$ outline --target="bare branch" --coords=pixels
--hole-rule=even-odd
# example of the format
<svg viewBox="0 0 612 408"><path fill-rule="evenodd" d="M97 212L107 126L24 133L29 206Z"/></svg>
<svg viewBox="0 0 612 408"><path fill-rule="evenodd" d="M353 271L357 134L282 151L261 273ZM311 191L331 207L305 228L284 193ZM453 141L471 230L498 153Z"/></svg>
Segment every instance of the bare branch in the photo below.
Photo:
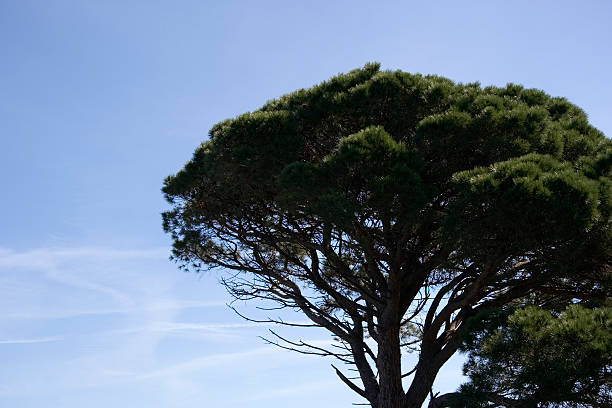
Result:
<svg viewBox="0 0 612 408"><path fill-rule="evenodd" d="M346 377L341 371L332 364L331 366L333 367L336 373L341 380L352 390L364 398L369 400L367 395L365 391L360 388Z"/></svg>

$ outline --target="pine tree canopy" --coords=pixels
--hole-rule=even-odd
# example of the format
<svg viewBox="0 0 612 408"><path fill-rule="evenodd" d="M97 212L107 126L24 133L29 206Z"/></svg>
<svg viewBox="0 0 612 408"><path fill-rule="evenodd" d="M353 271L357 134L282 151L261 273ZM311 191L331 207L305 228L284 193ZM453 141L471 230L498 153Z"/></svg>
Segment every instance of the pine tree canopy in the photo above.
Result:
<svg viewBox="0 0 612 408"><path fill-rule="evenodd" d="M456 352L461 343L461 330L472 316L527 296L572 299L608 299L611 275L612 142L590 124L585 113L567 100L512 84L502 87L482 87L477 83L457 84L445 78L379 70L379 64L368 64L361 68L268 102L259 109L216 124L183 169L165 180L163 191L172 208L163 214L163 227L173 237L173 256L182 266L197 270L220 268L233 272L224 283L237 299L261 299L301 311L316 325L328 329L342 348L325 351L296 342L285 346L336 357L355 366L360 381L353 381L337 369L339 377L375 408L418 408L430 394L438 369ZM419 363L414 367L402 368L401 351L404 344L419 351Z"/></svg>
<svg viewBox="0 0 612 408"><path fill-rule="evenodd" d="M591 309L576 305L571 305L558 315L533 306L518 310L497 322L493 319L481 319L489 324L470 333L470 338L462 347L464 351L469 351L469 357L464 370L471 380L460 388L460 392L453 395L452 408L483 408L503 405L511 407L599 407L612 406L612 308L606 307ZM489 314L498 318L505 313L494 313Z"/></svg>

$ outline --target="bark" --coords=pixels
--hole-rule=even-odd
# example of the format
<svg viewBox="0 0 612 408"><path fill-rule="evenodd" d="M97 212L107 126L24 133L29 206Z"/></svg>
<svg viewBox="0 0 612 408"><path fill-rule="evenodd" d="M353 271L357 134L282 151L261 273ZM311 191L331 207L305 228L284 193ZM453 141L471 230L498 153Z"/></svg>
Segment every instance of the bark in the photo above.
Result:
<svg viewBox="0 0 612 408"><path fill-rule="evenodd" d="M401 355L399 333L399 324L386 328L386 330L379 335L377 365L379 376L379 385L378 404L376 408L402 408L403 404L404 394L401 378Z"/></svg>
<svg viewBox="0 0 612 408"><path fill-rule="evenodd" d="M435 356L427 354L421 354L421 356L413 380L406 394L405 402L402 408L420 408L427 397L431 389L440 367L435 362Z"/></svg>
<svg viewBox="0 0 612 408"><path fill-rule="evenodd" d="M379 378L379 392L377 401L378 403L377 408L402 408L404 393L402 385L401 374L400 322L401 317L399 308L401 295L398 277L397 270L392 270L388 284L389 291L388 302L385 308L379 317L378 337L377 366Z"/></svg>
<svg viewBox="0 0 612 408"><path fill-rule="evenodd" d="M433 384L440 369L456 351L460 342L460 338L457 332L453 331L442 349L440 345L440 339L436 340L435 343L427 343L422 345L421 353L412 383L406 394L406 400L403 408L420 408L432 389Z"/></svg>

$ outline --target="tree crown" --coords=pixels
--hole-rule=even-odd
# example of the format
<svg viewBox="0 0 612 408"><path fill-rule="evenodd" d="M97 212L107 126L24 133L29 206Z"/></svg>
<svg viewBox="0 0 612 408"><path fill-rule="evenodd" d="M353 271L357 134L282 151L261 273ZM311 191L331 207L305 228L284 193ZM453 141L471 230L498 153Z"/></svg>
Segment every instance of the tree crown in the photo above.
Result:
<svg viewBox="0 0 612 408"><path fill-rule="evenodd" d="M569 298L608 296L612 235L610 231L612 143L588 123L585 113L567 100L516 85L483 88L478 84L456 84L442 77L380 71L378 64L370 64L307 89L303 89L268 102L260 110L218 123L182 170L165 180L163 191L173 208L164 213L164 229L173 236L175 259L194 268L217 267L243 272L224 282L238 299L263 298L304 312L315 324L327 328L344 344L347 353L326 352L357 365L364 388L343 380L374 405L383 408L386 395L401 389L401 377L389 369L385 362L399 360L400 332L413 337L407 343L419 346L421 358L406 398L421 401L440 366L456 351L461 341L458 333L470 316L534 293ZM377 350L370 349L368 337L377 343ZM369 366L368 358L376 362L374 370Z"/></svg>

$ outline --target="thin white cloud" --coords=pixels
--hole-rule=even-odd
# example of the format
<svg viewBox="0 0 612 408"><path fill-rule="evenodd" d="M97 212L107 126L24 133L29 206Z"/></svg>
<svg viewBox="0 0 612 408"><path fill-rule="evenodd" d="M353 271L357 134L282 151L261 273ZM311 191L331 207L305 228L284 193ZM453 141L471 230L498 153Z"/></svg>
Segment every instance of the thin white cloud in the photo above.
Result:
<svg viewBox="0 0 612 408"><path fill-rule="evenodd" d="M237 363L244 364L246 359L267 355L273 355L279 351L274 347L269 346L267 347L262 347L240 352L228 353L223 353L208 355L185 362L169 366L143 374L137 375L134 379L143 380L154 378L165 378L189 373L216 366L224 366L233 363Z"/></svg>
<svg viewBox="0 0 612 408"><path fill-rule="evenodd" d="M53 336L49 337L32 338L16 339L0 339L0 344L28 344L45 343L58 341L64 338L61 336Z"/></svg>
<svg viewBox="0 0 612 408"><path fill-rule="evenodd" d="M203 323L181 322L154 322L150 325L146 327L126 329L126 331L153 331L166 332L189 331L213 331L211 332L225 331L235 329L240 329L262 327L278 327L278 324L271 322L250 322L237 323ZM301 322L288 322L294 324L308 324L308 321L303 321Z"/></svg>
<svg viewBox="0 0 612 408"><path fill-rule="evenodd" d="M338 388L338 380L334 379L330 380L320 381L297 385L279 388L277 387L272 388L253 394L246 398L235 401L238 403L244 403L270 399L276 399L282 397L301 395L307 393L311 393L331 388Z"/></svg>
<svg viewBox="0 0 612 408"><path fill-rule="evenodd" d="M143 330L147 330L163 332L192 331L209 331L214 332L225 331L233 329L238 329L269 326L270 324L250 322L240 323L215 324L179 322L157 322L147 327L141 329Z"/></svg>
<svg viewBox="0 0 612 408"><path fill-rule="evenodd" d="M22 251L0 248L0 270L8 272L0 282L6 289L13 288L0 304L5 310L0 320L22 320L25 325L38 325L40 320L74 318L102 315L120 315L121 319L104 319L108 326L94 328L90 334L68 337L75 351L62 362L62 375L49 379L42 375L34 375L30 378L14 377L9 387L0 388L0 395L25 395L48 392L52 390L102 386L134 382L155 382L168 385L185 384L192 376L203 375L211 371L247 366L258 367L270 363L279 364L294 355L269 345L257 348L234 341L243 338L247 330L274 326L270 323L240 322L222 322L223 314L216 310L202 310L201 316L214 316L215 322L176 321L184 309L225 308L225 302L213 301L224 297L207 296L210 301L185 300L197 295L192 291L181 291L185 286L180 275L168 273L164 268L167 249L129 250L85 247L81 248L42 248ZM241 349L230 350L228 342L224 342L224 354L212 349L211 354L160 366L159 345L164 338L175 335L192 338L221 339L232 338L232 344L241 344ZM25 331L4 339L0 338L0 345L40 343L62 340L51 335L56 333L41 332L39 338L28 338L29 334ZM313 345L328 346L331 341L313 340ZM195 313L185 313L182 317L189 319ZM76 322L65 322L69 328ZM85 355L81 350L89 350Z"/></svg>
<svg viewBox="0 0 612 408"><path fill-rule="evenodd" d="M0 284L11 286L17 289L6 292L7 296L1 304L5 310L0 320L43 320L84 317L97 315L159 313L191 308L200 308L224 306L224 302L180 301L168 296L167 289L171 283L169 278L159 274L154 275L146 274L147 285L137 284L145 275L140 266L140 261L153 261L161 265L166 263L168 248L130 249L119 249L103 247L57 247L37 248L20 251L0 246L0 271L5 270L12 274ZM36 300L48 297L51 292L41 282L40 278L22 274L22 270L42 273L44 278L71 288L73 295L68 302L65 297L51 306ZM93 301L88 301L90 293L100 294ZM34 285L28 285L28 279L36 279ZM17 307L18 304L27 304L27 308ZM157 298L161 294L165 295L163 299ZM41 296L37 297L35 292L40 292Z"/></svg>
<svg viewBox="0 0 612 408"><path fill-rule="evenodd" d="M80 309L62 310L31 312L22 312L8 313L1 316L0 320L45 320L73 318L104 315L123 314L134 314L146 312L151 312L168 311L195 308L210 308L225 307L226 303L222 302L190 301L167 301L161 300L153 303L145 304L138 306L92 309Z"/></svg>
<svg viewBox="0 0 612 408"><path fill-rule="evenodd" d="M91 272L84 274L82 270L90 270L97 266L124 261L137 260L146 260L163 259L163 255L168 253L166 249L159 248L135 250L116 249L112 248L96 247L50 248L42 247L23 251L18 251L8 248L0 248L0 270L4 269L14 271L22 269L41 272L45 274L46 278L62 284L85 290L97 292L109 297L122 304L129 303L130 298L120 287L114 287L103 281L97 281L90 278ZM76 272L74 266L70 264L78 261L79 266ZM97 274L97 279L101 278L106 274Z"/></svg>
<svg viewBox="0 0 612 408"><path fill-rule="evenodd" d="M187 361L167 366L159 369L144 373L115 373L115 376L122 377L126 381L134 381L147 380L155 378L167 379L215 367L224 367L238 362L242 367L248 365L248 360L266 357L266 361L273 359L281 359L286 362L290 357L297 357L302 356L297 353L284 350L279 350L279 348L272 345L266 345L266 346L255 348L249 350L237 352L220 353L207 355ZM330 340L312 340L307 342L317 346L328 346L333 342Z"/></svg>
<svg viewBox="0 0 612 408"><path fill-rule="evenodd" d="M82 258L93 259L115 260L128 259L160 259L167 258L169 254L167 248L159 248L132 250L128 250L98 247L79 247L75 248L38 248L25 251L18 251L8 248L0 248L0 268L21 268L44 269L68 261Z"/></svg>

